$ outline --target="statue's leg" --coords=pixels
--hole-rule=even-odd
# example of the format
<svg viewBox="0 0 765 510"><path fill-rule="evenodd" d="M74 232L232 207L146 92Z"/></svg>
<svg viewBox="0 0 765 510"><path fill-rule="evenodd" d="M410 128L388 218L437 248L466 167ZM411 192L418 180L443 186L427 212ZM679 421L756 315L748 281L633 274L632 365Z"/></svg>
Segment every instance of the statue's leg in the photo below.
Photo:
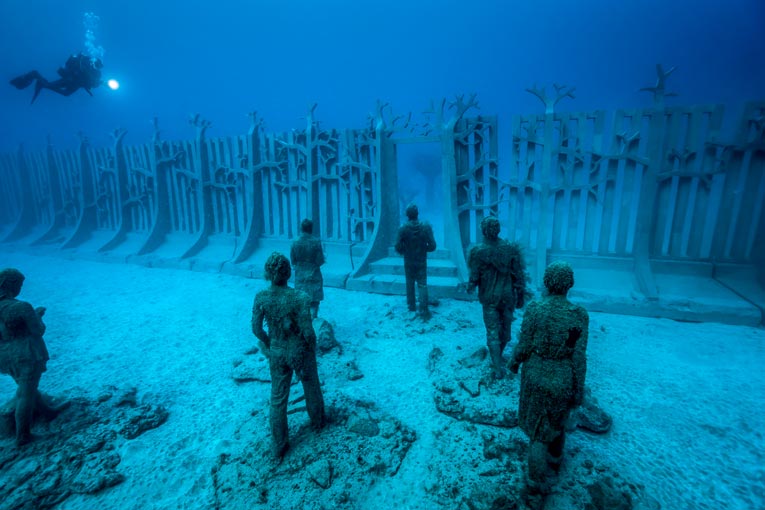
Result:
<svg viewBox="0 0 765 510"><path fill-rule="evenodd" d="M288 435L287 408L289 397L289 393L292 374L292 370L282 357L278 356L272 355L269 364L272 383L271 388L271 399L270 422L272 437L272 453L277 458L281 458L286 452L288 448Z"/></svg>
<svg viewBox="0 0 765 510"><path fill-rule="evenodd" d="M407 306L409 311L417 311L416 305L415 290L415 270L409 266L405 265L405 278Z"/></svg>
<svg viewBox="0 0 765 510"><path fill-rule="evenodd" d="M326 421L324 403L317 368L315 353L307 352L303 361L303 367L301 376L301 380L304 391L307 412L308 412L312 427L316 430L323 428Z"/></svg>
<svg viewBox="0 0 765 510"><path fill-rule="evenodd" d="M511 332L512 322L514 318L514 309L511 307L503 306L500 317L499 339L500 345L500 355L503 353L505 348L510 341L511 337Z"/></svg>
<svg viewBox="0 0 765 510"><path fill-rule="evenodd" d="M36 401L38 392L37 390L42 372L35 364L24 364L20 369L14 378L17 384L15 418L16 424L16 441L19 446L29 443L33 439L31 433L31 429Z"/></svg>
<svg viewBox="0 0 765 510"><path fill-rule="evenodd" d="M500 339L501 323L501 319L500 314L496 306L490 305L483 305L483 316L487 334L487 343L495 378L501 379L504 375L504 365L502 357L502 347Z"/></svg>
<svg viewBox="0 0 765 510"><path fill-rule="evenodd" d="M563 452L565 444L565 430L561 429L559 434L548 446L548 465L558 474L563 458Z"/></svg>
<svg viewBox="0 0 765 510"><path fill-rule="evenodd" d="M419 294L419 311L420 315L424 320L428 320L431 316L429 309L429 293L427 283L427 266L423 266L417 269L417 282Z"/></svg>
<svg viewBox="0 0 765 510"><path fill-rule="evenodd" d="M529 444L527 482L529 486L537 490L541 490L546 477L547 463L547 445L541 441L533 440Z"/></svg>

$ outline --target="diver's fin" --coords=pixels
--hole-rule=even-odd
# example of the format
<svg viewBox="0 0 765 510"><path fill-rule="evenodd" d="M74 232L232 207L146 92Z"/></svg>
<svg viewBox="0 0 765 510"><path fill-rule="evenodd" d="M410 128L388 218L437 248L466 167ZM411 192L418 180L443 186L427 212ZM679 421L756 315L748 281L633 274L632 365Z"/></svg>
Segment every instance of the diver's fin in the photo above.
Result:
<svg viewBox="0 0 765 510"><path fill-rule="evenodd" d="M16 88L20 90L26 88L35 80L37 73L33 71L17 77L11 80L10 79L10 84Z"/></svg>
<svg viewBox="0 0 765 510"><path fill-rule="evenodd" d="M35 89L31 102L31 104L33 104L39 95L40 91L44 88L45 82L44 84L43 80L38 79L35 85Z"/></svg>

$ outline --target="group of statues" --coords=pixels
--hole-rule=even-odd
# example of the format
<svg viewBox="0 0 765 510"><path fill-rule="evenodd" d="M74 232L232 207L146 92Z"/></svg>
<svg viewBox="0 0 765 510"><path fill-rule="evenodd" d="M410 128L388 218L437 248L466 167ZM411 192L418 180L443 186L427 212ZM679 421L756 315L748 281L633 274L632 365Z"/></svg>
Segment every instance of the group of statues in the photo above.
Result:
<svg viewBox="0 0 765 510"><path fill-rule="evenodd" d="M478 288L478 298L482 307L493 376L497 379L505 378L507 368L514 373L521 371L519 425L530 439L526 491L528 495L545 494L560 467L565 439L565 424L571 410L582 403L586 370L586 352L588 333L588 314L583 308L570 302L566 297L574 282L573 270L566 262L554 262L547 267L544 276L545 296L528 304L521 327L520 338L508 360L502 356L508 344L515 310L524 307L528 298L526 269L520 245L499 238L500 224L496 217L487 217L480 223L484 241L470 251L468 293ZM301 223L301 234L292 244L289 258L275 251L265 263L265 278L271 284L255 296L252 312L252 330L269 364L271 378L270 421L273 456L280 460L289 449L287 413L291 380L294 373L302 383L307 411L313 428L319 431L326 423L325 407L317 369L316 336L313 326L323 295L321 267L325 261L321 241L312 234L313 224L309 219ZM46 310L17 299L25 277L15 269L0 270L0 372L11 375L18 385L15 413L17 442L20 446L30 442L33 413L55 417L56 410L48 406L37 388L48 358L43 336L45 329L42 318ZM408 308L425 320L430 319L427 284L427 254L437 248L429 223L419 221L417 207L413 205L406 209L408 221L399 229L395 249L404 256ZM295 289L287 286L295 267ZM414 291L416 283L419 291L419 309Z"/></svg>
<svg viewBox="0 0 765 510"><path fill-rule="evenodd" d="M493 376L496 380L506 377L506 366L513 374L522 369L519 408L519 424L530 440L525 493L533 500L547 493L560 467L565 441L565 425L571 410L583 403L589 316L584 308L569 301L566 296L574 283L573 269L564 261L553 262L546 269L544 275L545 296L529 304L524 314L519 341L506 363L503 353L510 340L515 310L523 308L531 294L527 288L528 278L521 246L499 238L500 224L496 217L488 216L480 224L484 242L471 249L468 260L469 278L465 290L470 293L477 289L482 309ZM427 253L434 251L436 246L431 225L419 221L417 205L410 205L406 210L408 221L399 228L395 248L404 258L407 304L410 311L417 311L414 288L416 282L419 292L419 315L424 320L429 320L427 278Z"/></svg>

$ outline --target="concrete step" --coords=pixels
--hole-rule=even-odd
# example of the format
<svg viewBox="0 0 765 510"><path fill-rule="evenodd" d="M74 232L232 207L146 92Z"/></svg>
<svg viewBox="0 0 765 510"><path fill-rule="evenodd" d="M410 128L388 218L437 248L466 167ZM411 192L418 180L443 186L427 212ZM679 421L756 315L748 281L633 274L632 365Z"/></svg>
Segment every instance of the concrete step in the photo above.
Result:
<svg viewBox="0 0 765 510"><path fill-rule="evenodd" d="M428 253L427 258L430 260L436 259L451 260L451 254L449 250L443 249L437 249L433 252ZM396 252L394 247L389 247L388 252L388 257L395 258L401 258L402 256Z"/></svg>
<svg viewBox="0 0 765 510"><path fill-rule="evenodd" d="M756 326L762 322L763 318L761 310L757 305L740 297L734 290L735 282L721 282L703 275L668 273L655 273L659 294L658 299L652 300L645 298L636 289L637 285L634 274L630 271L613 270L575 269L575 284L569 293L569 297L573 302L583 305L588 311L649 317L659 317L688 322L719 322L738 325Z"/></svg>
<svg viewBox="0 0 765 510"><path fill-rule="evenodd" d="M405 275L403 258L399 257L389 257L377 261L370 264L372 273L380 275L384 274L401 275ZM429 277L455 277L458 275L457 268L450 260L444 259L433 259L428 261L427 268L427 273Z"/></svg>
<svg viewBox="0 0 765 510"><path fill-rule="evenodd" d="M350 290L392 295L406 295L405 277L401 275L379 274L369 274L356 278L350 278L346 283L346 289ZM467 300L476 300L475 294L467 294L457 277L437 276L428 278L428 289L431 297Z"/></svg>
<svg viewBox="0 0 765 510"><path fill-rule="evenodd" d="M353 245L352 249L351 247L353 257L358 259L364 256L368 247L368 243L359 243L354 245Z"/></svg>

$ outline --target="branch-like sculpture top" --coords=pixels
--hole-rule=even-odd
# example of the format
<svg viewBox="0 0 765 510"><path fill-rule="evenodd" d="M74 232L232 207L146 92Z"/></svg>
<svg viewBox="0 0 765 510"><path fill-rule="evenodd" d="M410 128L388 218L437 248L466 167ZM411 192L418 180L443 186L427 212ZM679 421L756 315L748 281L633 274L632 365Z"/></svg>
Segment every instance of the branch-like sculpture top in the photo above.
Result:
<svg viewBox="0 0 765 510"><path fill-rule="evenodd" d="M388 137L392 136L394 132L407 129L410 125L412 115L410 111L407 116L401 115L393 116L389 123L386 121L386 110L391 117L393 114L389 102L384 102L378 99L376 102L374 113L369 113L368 118L371 130L387 133ZM403 124L397 126L397 123L403 119Z"/></svg>
<svg viewBox="0 0 765 510"><path fill-rule="evenodd" d="M370 122L370 129L377 131L385 131L387 126L386 126L384 110L389 106L389 103L381 101L382 100L378 99L375 104L375 108L374 113L369 113L368 118Z"/></svg>
<svg viewBox="0 0 765 510"><path fill-rule="evenodd" d="M122 142L124 138L127 133L127 130L123 128L118 128L114 130L113 130L111 134L111 136L115 143L118 144L122 143Z"/></svg>
<svg viewBox="0 0 765 510"><path fill-rule="evenodd" d="M432 100L428 109L422 112L427 115L434 115L434 123L427 122L423 127L429 131L431 127L444 131L453 131L455 126L463 117L466 112L473 108L480 108L476 98L477 94L471 93L466 102L464 94L459 95L447 106L447 100L443 97L438 106ZM446 112L451 109L455 110L454 114L447 120L446 117Z"/></svg>
<svg viewBox="0 0 765 510"><path fill-rule="evenodd" d="M315 111L318 105L319 104L314 102L309 105L308 112L306 118L306 123L309 129L313 126L315 121L314 114Z"/></svg>
<svg viewBox="0 0 765 510"><path fill-rule="evenodd" d="M158 117L154 116L152 120L152 124L153 132L152 141L155 145L156 144L160 143L161 139L160 134L162 133L161 132L159 128Z"/></svg>
<svg viewBox="0 0 765 510"><path fill-rule="evenodd" d="M247 114L250 121L250 133L251 133L259 129L263 128L264 124L264 119L258 117L257 111L253 110Z"/></svg>
<svg viewBox="0 0 765 510"><path fill-rule="evenodd" d="M189 117L189 124L195 127L198 135L204 135L207 129L211 126L211 122L205 119L203 119L199 113L197 113Z"/></svg>
<svg viewBox="0 0 765 510"><path fill-rule="evenodd" d="M664 106L664 97L678 96L673 92L666 92L666 79L677 68L674 66L665 72L661 64L656 64L657 80L655 86L651 87L644 87L639 90L641 91L653 93L654 106L659 108Z"/></svg>
<svg viewBox="0 0 765 510"><path fill-rule="evenodd" d="M533 87L525 89L528 92L538 97L542 101L545 106L545 114L553 114L555 107L560 100L567 97L575 99L574 90L575 92L575 87L568 87L557 83L552 85L556 92L555 97L548 97L544 87L540 88L535 85Z"/></svg>
<svg viewBox="0 0 765 510"><path fill-rule="evenodd" d="M754 136L750 143L758 144L765 143L765 115L759 115L749 120L755 129L754 132Z"/></svg>
<svg viewBox="0 0 765 510"><path fill-rule="evenodd" d="M473 108L479 109L479 105L476 99L477 93L471 93L466 103L464 100L464 94L456 96L455 100L449 106L450 109L456 109L455 114L448 120L448 128L453 129L459 120L461 120L466 112Z"/></svg>

